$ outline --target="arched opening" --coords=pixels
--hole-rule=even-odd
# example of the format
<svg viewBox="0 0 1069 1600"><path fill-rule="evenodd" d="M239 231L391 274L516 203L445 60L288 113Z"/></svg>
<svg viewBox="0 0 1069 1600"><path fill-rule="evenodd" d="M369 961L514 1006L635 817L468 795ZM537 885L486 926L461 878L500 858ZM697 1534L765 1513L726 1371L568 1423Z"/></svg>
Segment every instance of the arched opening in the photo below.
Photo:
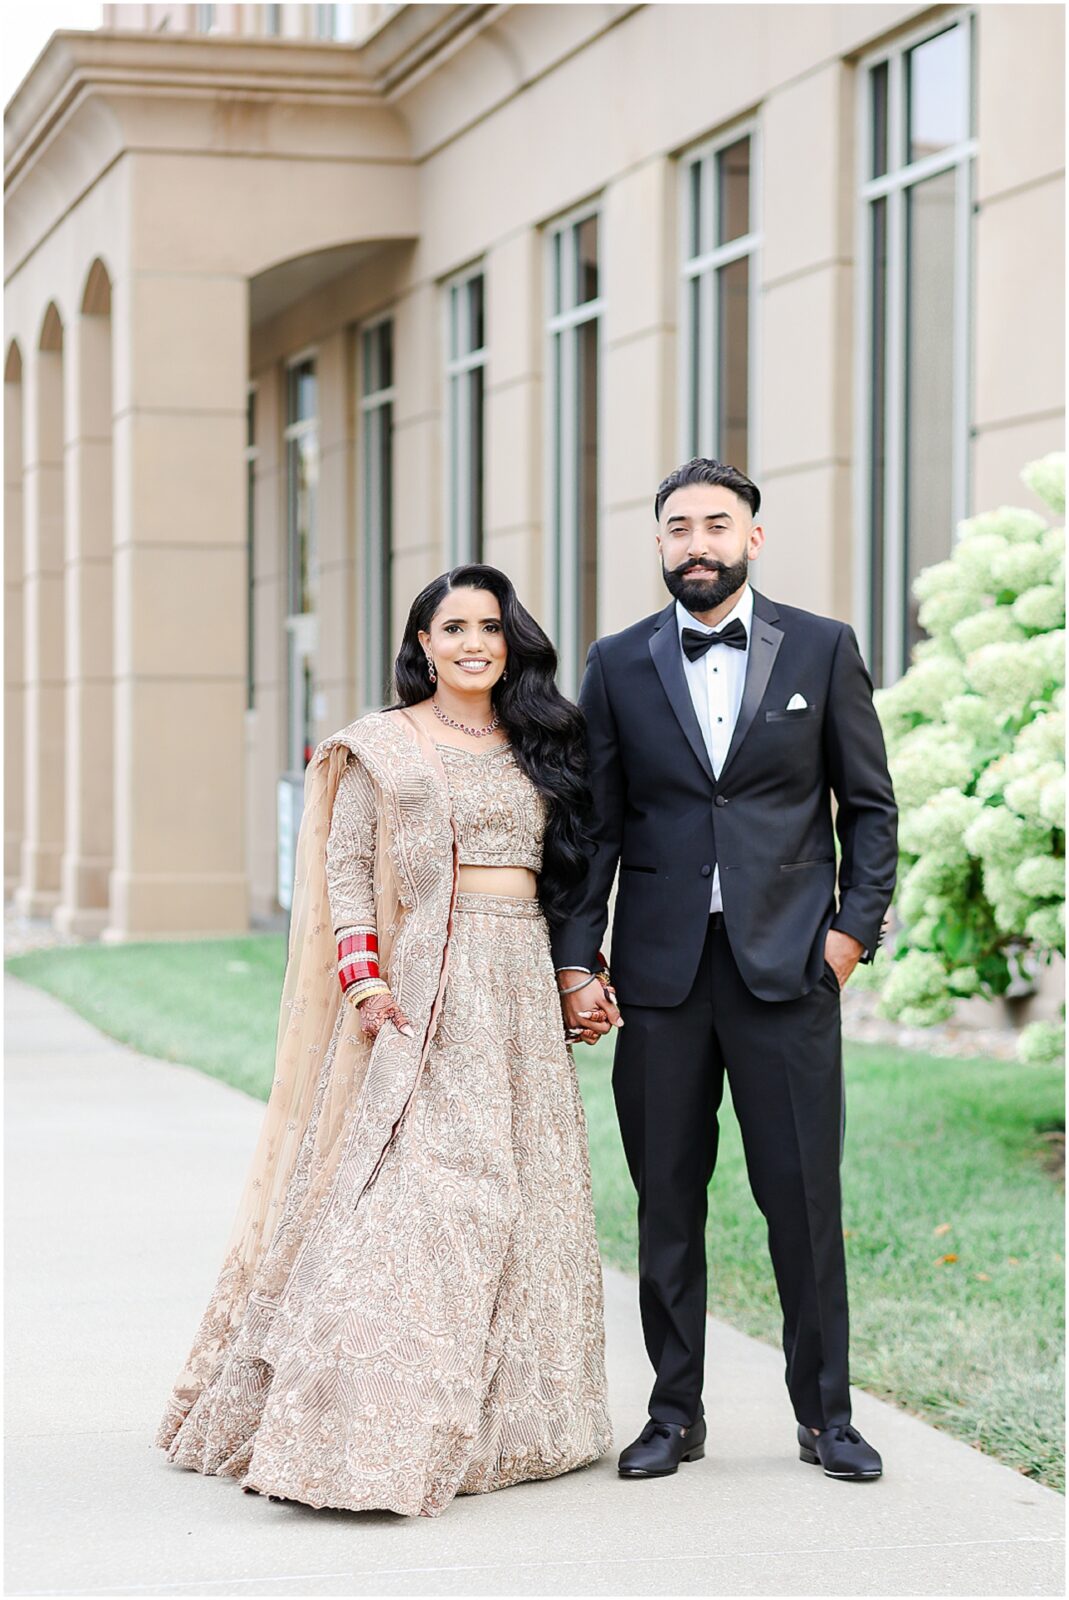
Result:
<svg viewBox="0 0 1069 1600"><path fill-rule="evenodd" d="M54 914L55 925L63 932L87 937L101 933L108 919L109 881L113 858L114 728L113 610L113 489L111 279L99 257L88 269L77 316L72 320L67 339L66 537L65 602L67 647L65 715L67 797L60 902Z"/></svg>
<svg viewBox="0 0 1069 1600"><path fill-rule="evenodd" d="M12 341L6 353L4 367L4 610L5 635L4 716L4 805L5 809L4 876L5 900L15 891L19 876L24 819L24 673L23 582L23 414L22 355L17 343Z"/></svg>
<svg viewBox="0 0 1069 1600"><path fill-rule="evenodd" d="M84 315L111 316L111 280L107 270L100 258L96 258L89 269L81 302L81 310Z"/></svg>
<svg viewBox="0 0 1069 1600"><path fill-rule="evenodd" d="M43 317L38 346L39 351L54 354L62 354L63 346L63 325L57 308L54 302L50 302Z"/></svg>
<svg viewBox="0 0 1069 1600"><path fill-rule="evenodd" d="M19 884L15 897L16 910L29 917L50 916L58 903L64 832L65 786L65 692L64 539L65 517L64 447L64 325L54 301L44 311L33 361L27 365L23 447L24 605L24 823Z"/></svg>

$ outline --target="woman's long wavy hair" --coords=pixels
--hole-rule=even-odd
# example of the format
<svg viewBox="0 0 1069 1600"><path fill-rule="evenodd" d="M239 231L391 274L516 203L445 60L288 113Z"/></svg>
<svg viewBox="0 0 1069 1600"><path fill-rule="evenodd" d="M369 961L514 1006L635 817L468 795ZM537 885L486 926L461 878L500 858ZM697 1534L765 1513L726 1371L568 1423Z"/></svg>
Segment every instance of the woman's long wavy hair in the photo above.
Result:
<svg viewBox="0 0 1069 1600"><path fill-rule="evenodd" d="M507 651L507 678L499 678L491 691L492 706L511 741L519 765L547 801L547 820L543 843L543 865L539 880L539 900L549 923L558 923L565 915L567 891L584 877L589 867L592 807L587 777L585 726L581 711L561 694L555 683L558 656L549 638L519 600L511 580L497 568L476 562L457 567L433 580L413 600L393 672L400 706L410 706L425 700L433 693L419 631L430 632L431 621L452 589L463 588L487 591L498 599Z"/></svg>

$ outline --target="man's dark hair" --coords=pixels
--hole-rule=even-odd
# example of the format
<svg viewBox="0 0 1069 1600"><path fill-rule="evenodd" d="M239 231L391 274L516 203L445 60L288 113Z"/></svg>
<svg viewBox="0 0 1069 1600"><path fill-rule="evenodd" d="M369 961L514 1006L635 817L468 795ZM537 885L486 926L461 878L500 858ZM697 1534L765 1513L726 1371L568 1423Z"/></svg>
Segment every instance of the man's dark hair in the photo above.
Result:
<svg viewBox="0 0 1069 1600"><path fill-rule="evenodd" d="M689 484L701 483L726 487L750 506L752 516L756 517L760 506L761 496L757 486L738 469L714 459L695 457L669 474L660 484L655 497L655 519L659 522L661 510L666 500L676 489Z"/></svg>

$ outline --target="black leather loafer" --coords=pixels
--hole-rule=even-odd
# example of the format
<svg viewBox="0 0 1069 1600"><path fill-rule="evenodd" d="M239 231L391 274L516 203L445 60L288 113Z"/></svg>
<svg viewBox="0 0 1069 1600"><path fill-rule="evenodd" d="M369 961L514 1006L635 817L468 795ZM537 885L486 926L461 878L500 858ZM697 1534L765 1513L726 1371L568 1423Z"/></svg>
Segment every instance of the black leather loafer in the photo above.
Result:
<svg viewBox="0 0 1069 1600"><path fill-rule="evenodd" d="M650 1419L637 1440L623 1450L619 1458L618 1471L621 1476L645 1478L675 1474L680 1463L703 1459L707 1431L704 1415L694 1423L687 1426Z"/></svg>
<svg viewBox="0 0 1069 1600"><path fill-rule="evenodd" d="M843 1424L825 1430L816 1435L800 1424L797 1431L800 1458L803 1462L821 1465L828 1477L852 1481L861 1481L879 1478L882 1473L882 1461L880 1455L851 1425Z"/></svg>

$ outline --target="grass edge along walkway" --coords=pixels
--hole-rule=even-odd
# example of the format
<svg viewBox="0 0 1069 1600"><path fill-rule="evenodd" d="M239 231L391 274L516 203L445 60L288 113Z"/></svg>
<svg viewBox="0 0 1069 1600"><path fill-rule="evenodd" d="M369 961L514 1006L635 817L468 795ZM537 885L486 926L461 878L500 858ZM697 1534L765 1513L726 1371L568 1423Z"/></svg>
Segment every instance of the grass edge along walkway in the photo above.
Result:
<svg viewBox="0 0 1069 1600"><path fill-rule="evenodd" d="M850 1285L852 1381L1051 1487L1063 1489L1063 1227L1060 1189L1043 1168L1044 1133L1064 1120L1061 1070L985 1060L949 1060L884 1047L848 1044L844 1216ZM107 1034L146 1055L193 1066L263 1100L270 1086L284 954L280 935L254 935L236 939L58 947L9 959L6 970L59 998ZM762 1221L749 1192L735 1119L725 1095L718 1166L710 1189L710 1311L745 1332L776 1345L781 1327ZM636 1261L634 1197L621 1150L611 1092L611 1043L576 1052L588 1122L599 1236L605 1260L633 1275Z"/></svg>

